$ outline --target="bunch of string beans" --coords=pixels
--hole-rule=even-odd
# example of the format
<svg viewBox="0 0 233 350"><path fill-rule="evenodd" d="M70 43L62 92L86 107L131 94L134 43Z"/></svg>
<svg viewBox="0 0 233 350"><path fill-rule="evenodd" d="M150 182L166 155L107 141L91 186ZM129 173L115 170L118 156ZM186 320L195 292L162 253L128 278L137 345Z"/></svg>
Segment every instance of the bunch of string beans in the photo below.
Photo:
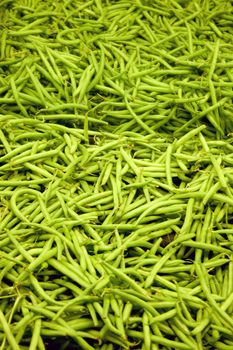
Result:
<svg viewBox="0 0 233 350"><path fill-rule="evenodd" d="M232 5L229 1L197 0L113 1L107 0L75 1L3 0L0 4L0 344L0 350L46 350L53 343L58 349L115 350L121 349L164 350L230 350L233 346L233 138L233 111L232 107L233 65Z"/></svg>

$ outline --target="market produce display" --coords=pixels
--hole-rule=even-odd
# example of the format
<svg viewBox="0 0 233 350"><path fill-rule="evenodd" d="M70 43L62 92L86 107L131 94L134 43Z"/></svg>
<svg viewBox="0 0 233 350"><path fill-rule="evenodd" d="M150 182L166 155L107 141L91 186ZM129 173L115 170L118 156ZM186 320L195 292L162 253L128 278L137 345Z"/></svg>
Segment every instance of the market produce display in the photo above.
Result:
<svg viewBox="0 0 233 350"><path fill-rule="evenodd" d="M0 350L41 350L50 349L118 350L122 349L147 350L233 350L233 92L233 3L227 0L131 0L127 1L99 0L81 1L1 0L0 5Z"/></svg>

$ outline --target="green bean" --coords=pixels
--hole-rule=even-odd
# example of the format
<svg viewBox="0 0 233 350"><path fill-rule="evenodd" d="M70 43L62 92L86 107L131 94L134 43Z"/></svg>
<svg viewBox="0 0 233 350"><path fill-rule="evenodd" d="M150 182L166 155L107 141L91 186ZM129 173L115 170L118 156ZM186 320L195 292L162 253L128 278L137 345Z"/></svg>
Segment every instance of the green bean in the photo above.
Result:
<svg viewBox="0 0 233 350"><path fill-rule="evenodd" d="M189 246L197 247L201 249L211 250L213 251L225 253L229 253L228 249L216 246L215 245L201 242L196 242L191 240L187 240L187 241L182 242L182 245Z"/></svg>
<svg viewBox="0 0 233 350"><path fill-rule="evenodd" d="M0 309L0 318L3 329L6 335L8 341L12 348L12 349L17 350L21 349L20 348L15 339L8 324L2 311Z"/></svg>
<svg viewBox="0 0 233 350"><path fill-rule="evenodd" d="M145 286L146 288L150 287L153 282L154 279L156 275L163 265L170 257L171 256L175 253L176 249L177 248L173 249L169 250L171 251L169 252L162 257L160 261L156 264L154 266L152 270L150 275L147 278L145 282Z"/></svg>
<svg viewBox="0 0 233 350"><path fill-rule="evenodd" d="M219 50L220 41L219 38L216 42L216 45L214 51L212 60L209 72L209 79L211 79L214 72L217 61Z"/></svg>
<svg viewBox="0 0 233 350"><path fill-rule="evenodd" d="M48 47L46 47L46 51L49 57L51 63L53 67L54 71L58 78L61 83L63 80L63 78L58 66L56 63L56 62L52 54L54 52Z"/></svg>
<svg viewBox="0 0 233 350"><path fill-rule="evenodd" d="M121 279L123 280L133 287L133 289L139 292L139 293L147 295L147 291L146 293L145 290L141 288L138 284L134 282L134 280L129 277L123 272L118 269L116 269L112 266L109 264L105 262L102 262L103 265Z"/></svg>
<svg viewBox="0 0 233 350"><path fill-rule="evenodd" d="M47 70L51 76L54 81L59 84L60 83L60 79L58 79L62 77L58 77L49 63L43 52L41 51L39 47L36 47L37 50L39 55Z"/></svg>
<svg viewBox="0 0 233 350"><path fill-rule="evenodd" d="M144 346L145 350L151 349L151 342L149 320L149 318L146 312L144 312L142 318L143 327L144 339Z"/></svg>
<svg viewBox="0 0 233 350"><path fill-rule="evenodd" d="M46 106L46 101L45 101L43 93L42 94L43 89L41 89L41 85L39 81L36 76L35 77L33 73L28 66L26 66L26 68L34 85L37 92L39 96L41 101L43 102L44 106Z"/></svg>
<svg viewBox="0 0 233 350"><path fill-rule="evenodd" d="M145 124L135 113L130 106L129 102L128 101L127 97L125 97L125 103L130 113L134 118L139 125L148 132L152 134L154 134L154 131Z"/></svg>
<svg viewBox="0 0 233 350"><path fill-rule="evenodd" d="M169 200L170 195L168 195L151 202L143 205L138 209L136 209L133 211L124 216L125 217L132 217L132 214L139 214L142 212L137 221L137 225L141 223L139 222L146 216L152 212L157 212L157 208L158 210L166 204L166 206L171 206L174 204L180 204L180 201L173 200ZM164 199L165 201L167 198L167 202L164 203Z"/></svg>
<svg viewBox="0 0 233 350"><path fill-rule="evenodd" d="M56 269L64 274L68 276L75 282L79 285L84 286L85 288L89 286L89 282L88 284L87 282L82 280L82 277L80 277L76 270L70 270L70 263L67 267L67 264L65 265L59 262L53 258L50 258L48 261L49 264Z"/></svg>
<svg viewBox="0 0 233 350"><path fill-rule="evenodd" d="M10 164L6 164L0 167L0 170L4 170L11 167L17 165L21 165L19 164L24 163L33 160L37 160L43 158L47 158L54 155L58 154L61 148L63 148L63 145L60 145L56 150L46 151L45 152L41 152L37 154L26 156L11 162Z"/></svg>
<svg viewBox="0 0 233 350"><path fill-rule="evenodd" d="M11 82L11 86L13 94L14 97L17 102L17 104L19 108L23 115L27 118L28 116L28 114L26 110L23 105L22 105L20 100L19 98L19 94L16 87L14 79L12 77Z"/></svg>
<svg viewBox="0 0 233 350"><path fill-rule="evenodd" d="M24 248L10 232L10 231L7 230L7 233L10 239L15 246L18 250L25 258L28 262L32 262L33 260L33 259L29 252L24 249Z"/></svg>
<svg viewBox="0 0 233 350"><path fill-rule="evenodd" d="M22 153L24 151L29 149L33 146L34 142L29 142L25 144L18 147L13 150L11 150L5 155L1 157L1 162L3 162L18 154Z"/></svg>
<svg viewBox="0 0 233 350"><path fill-rule="evenodd" d="M228 327L232 327L233 323L232 320L226 312L220 308L219 308L217 304L209 292L207 283L206 282L206 277L207 273L206 272L203 268L201 269L199 264L196 264L195 266L204 292L209 301L211 305L214 309L219 315L224 322L227 328ZM204 275L204 279L202 278L201 280L201 276L200 273L202 269L202 274Z"/></svg>
<svg viewBox="0 0 233 350"><path fill-rule="evenodd" d="M188 345L190 348L191 349L196 349L196 344L194 343L192 337L191 339L185 334L183 329L181 329L184 328L185 327L180 328L175 325L172 324L171 328L172 327L174 331L177 335L183 342L183 343ZM189 333L189 331L186 332Z"/></svg>
<svg viewBox="0 0 233 350"><path fill-rule="evenodd" d="M120 290L115 289L111 289L108 291L119 296L123 298L123 299L132 303L139 306L144 309L148 311L151 315L156 316L157 316L157 312L150 304L139 298L133 295L131 295L127 293Z"/></svg>
<svg viewBox="0 0 233 350"><path fill-rule="evenodd" d="M40 332L41 326L41 319L37 319L35 322L32 336L29 349L31 350L35 350L36 349L38 345Z"/></svg>
<svg viewBox="0 0 233 350"><path fill-rule="evenodd" d="M173 185L172 179L171 166L172 147L172 145L168 145L167 151L166 154L166 174L167 182L168 186L172 187Z"/></svg>
<svg viewBox="0 0 233 350"><path fill-rule="evenodd" d="M77 89L73 94L74 98L78 95L79 95L77 102L80 103L81 103L85 94L88 89L88 86L94 73L94 69L91 64L90 66L88 66L81 77L78 88Z"/></svg>
<svg viewBox="0 0 233 350"><path fill-rule="evenodd" d="M175 144L176 148L181 147L179 146L186 144L184 143L191 139L194 138L192 137L199 133L204 129L207 127L205 125L201 125L201 126L192 130L186 134L178 140L177 141Z"/></svg>
<svg viewBox="0 0 233 350"><path fill-rule="evenodd" d="M177 311L175 310L170 310L160 315L156 316L152 318L151 318L150 323L152 326L152 324L166 320L167 320L174 317L177 313Z"/></svg>
<svg viewBox="0 0 233 350"><path fill-rule="evenodd" d="M94 301L94 306L99 314L101 318L105 324L101 331L104 337L105 332L109 330L114 334L120 336L122 336L121 332L113 325L110 319L107 315L108 308L110 305L110 300L105 295L105 303L107 300L107 304L104 305L105 309L101 307L99 303L95 302Z"/></svg>
<svg viewBox="0 0 233 350"><path fill-rule="evenodd" d="M166 339L163 337L158 336L154 335L151 335L151 339L152 343L154 342L158 344L164 345L168 347L174 347L177 349L190 349L189 345L173 340ZM132 336L138 339L143 339L143 334L140 332L133 330L129 330L128 333L132 338Z"/></svg>

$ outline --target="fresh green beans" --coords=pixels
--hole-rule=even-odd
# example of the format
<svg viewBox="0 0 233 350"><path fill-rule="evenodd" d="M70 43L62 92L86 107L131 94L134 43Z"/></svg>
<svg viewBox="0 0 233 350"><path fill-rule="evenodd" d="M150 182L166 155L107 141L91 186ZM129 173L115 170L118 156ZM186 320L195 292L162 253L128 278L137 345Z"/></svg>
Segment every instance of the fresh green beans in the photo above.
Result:
<svg viewBox="0 0 233 350"><path fill-rule="evenodd" d="M184 2L180 1L127 1L123 0L55 1L3 0L0 5L0 279L0 349L45 349L51 345L64 349L112 350L117 349L189 349L204 350L205 346L218 349L232 349L233 237L232 222L233 190L232 85L232 6L230 1L218 0Z"/></svg>

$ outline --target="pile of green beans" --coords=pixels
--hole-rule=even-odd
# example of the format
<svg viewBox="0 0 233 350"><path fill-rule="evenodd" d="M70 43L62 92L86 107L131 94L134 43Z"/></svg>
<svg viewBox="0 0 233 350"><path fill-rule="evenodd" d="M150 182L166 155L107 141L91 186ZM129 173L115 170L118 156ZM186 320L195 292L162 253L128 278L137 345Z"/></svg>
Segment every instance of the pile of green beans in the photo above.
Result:
<svg viewBox="0 0 233 350"><path fill-rule="evenodd" d="M233 62L232 5L230 1L218 0L121 1L105 0L76 1L3 0L0 4L0 350L46 350L55 345L57 349L112 350L131 349L140 350L229 350L233 348L233 127L232 111Z"/></svg>
<svg viewBox="0 0 233 350"><path fill-rule="evenodd" d="M233 130L232 113L233 60L231 55L233 42L232 35L232 5L230 1L197 0L190 2L178 0L162 1L105 1L101 0L56 2L52 1L40 2L36 0L4 0L1 5L0 90L1 113L6 115L10 112L47 121L61 121L84 128L87 137L88 125L96 130L104 128L111 132L118 133L129 130L145 135L149 133L155 136L157 131L172 134L176 137L181 136L195 127L202 124L208 125L206 132L210 137L213 133L218 139Z"/></svg>

